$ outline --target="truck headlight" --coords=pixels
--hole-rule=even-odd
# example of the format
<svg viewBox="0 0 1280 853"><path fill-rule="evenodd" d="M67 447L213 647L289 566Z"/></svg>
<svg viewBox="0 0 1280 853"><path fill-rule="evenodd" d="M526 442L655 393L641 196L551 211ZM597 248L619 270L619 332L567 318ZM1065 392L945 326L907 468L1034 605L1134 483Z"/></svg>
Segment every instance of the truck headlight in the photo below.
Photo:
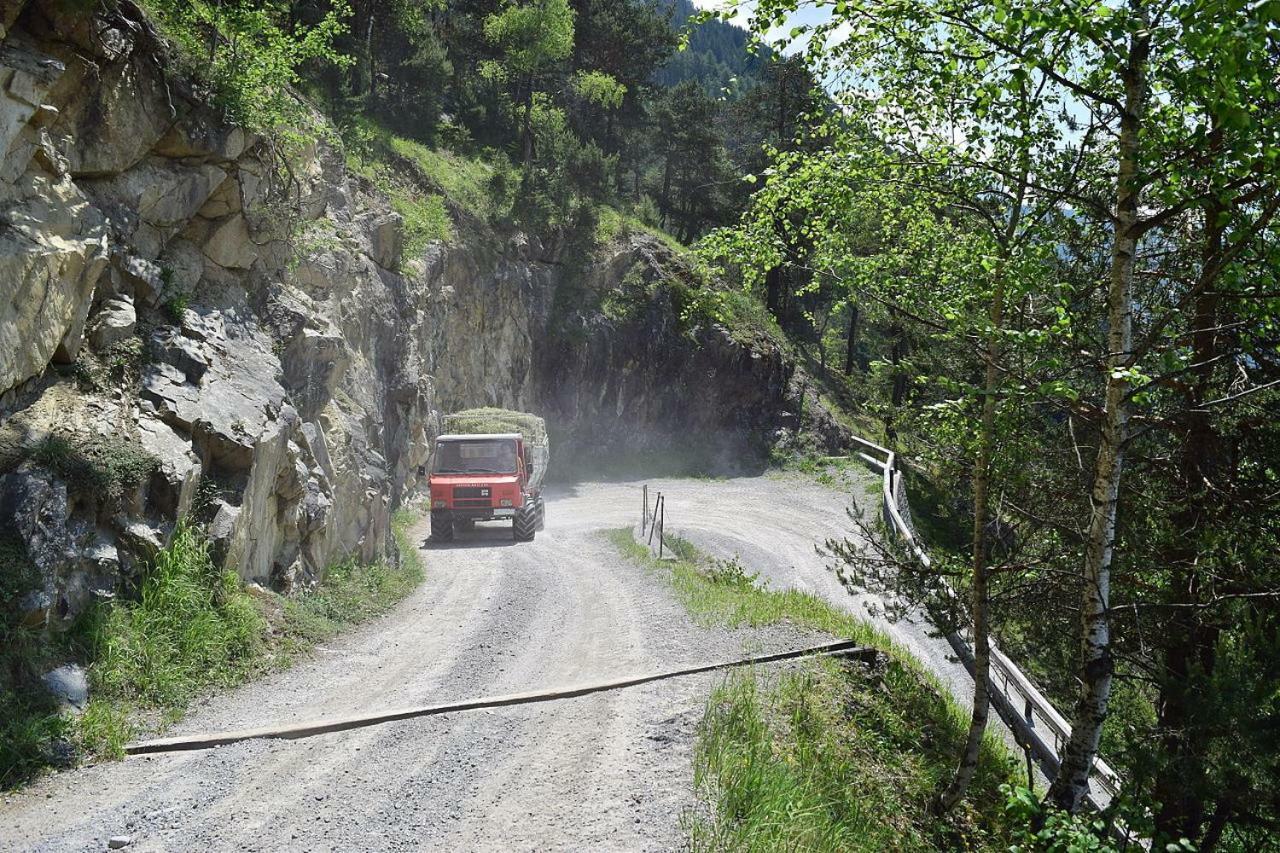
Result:
<svg viewBox="0 0 1280 853"><path fill-rule="evenodd" d="M443 498L435 498L432 504L433 508L445 508L447 505L447 500Z"/></svg>
<svg viewBox="0 0 1280 853"><path fill-rule="evenodd" d="M512 507L514 502L510 499L503 498L505 499L500 499L499 503L501 507Z"/></svg>

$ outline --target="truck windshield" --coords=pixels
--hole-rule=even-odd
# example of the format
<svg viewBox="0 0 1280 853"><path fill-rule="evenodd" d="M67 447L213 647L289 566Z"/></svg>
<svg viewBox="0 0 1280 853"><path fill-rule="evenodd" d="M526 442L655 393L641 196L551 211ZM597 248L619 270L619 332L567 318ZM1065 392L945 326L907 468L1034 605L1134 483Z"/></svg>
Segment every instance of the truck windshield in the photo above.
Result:
<svg viewBox="0 0 1280 853"><path fill-rule="evenodd" d="M516 472L517 464L516 442L512 440L491 440L456 440L440 442L437 446L433 469L434 473L492 473L511 474Z"/></svg>

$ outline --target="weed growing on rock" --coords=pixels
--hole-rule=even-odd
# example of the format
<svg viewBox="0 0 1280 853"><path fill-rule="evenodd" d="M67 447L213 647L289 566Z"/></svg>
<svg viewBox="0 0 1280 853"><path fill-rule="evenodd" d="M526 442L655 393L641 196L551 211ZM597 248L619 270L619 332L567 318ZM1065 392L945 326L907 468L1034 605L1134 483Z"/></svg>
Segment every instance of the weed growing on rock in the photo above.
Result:
<svg viewBox="0 0 1280 853"><path fill-rule="evenodd" d="M159 461L138 444L119 435L92 436L51 433L39 441L33 449L32 457L35 462L47 468L65 481L71 491L111 502L119 501L127 491L144 481L159 465Z"/></svg>
<svg viewBox="0 0 1280 853"><path fill-rule="evenodd" d="M40 641L38 631L22 624L20 597L39 585L39 574L22 541L7 533L0 533L0 790L21 782L51 761L57 744L67 734L68 722L57 710L56 704L39 686L39 678L48 661L48 654Z"/></svg>
<svg viewBox="0 0 1280 853"><path fill-rule="evenodd" d="M179 719L191 699L213 688L232 686L270 669L281 667L319 640L333 636L346 626L387 611L421 582L424 568L408 532L414 516L402 510L393 523L402 558L392 563L361 566L350 560L330 570L315 591L289 599L264 590L246 591L235 572L219 569L211 558L208 544L195 527L183 522L146 572L139 600L102 602L85 613L66 638L54 640L42 631L18 627L10 598L0 599L4 618L0 623L0 790L20 783L42 768L73 759L78 753L118 758L145 718L150 729ZM39 686L39 673L72 655L87 661L92 696L79 717L66 716ZM5 572L13 548L0 548Z"/></svg>

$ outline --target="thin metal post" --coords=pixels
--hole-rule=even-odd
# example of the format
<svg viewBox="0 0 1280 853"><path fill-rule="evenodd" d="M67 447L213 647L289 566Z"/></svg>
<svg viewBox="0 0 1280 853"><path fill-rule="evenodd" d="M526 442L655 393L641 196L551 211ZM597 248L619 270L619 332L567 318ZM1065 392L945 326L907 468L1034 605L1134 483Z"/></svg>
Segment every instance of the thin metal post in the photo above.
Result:
<svg viewBox="0 0 1280 853"><path fill-rule="evenodd" d="M662 560L663 554L663 550L665 526L665 498L660 502L660 514L658 523L659 527L659 550L658 557Z"/></svg>
<svg viewBox="0 0 1280 853"><path fill-rule="evenodd" d="M662 493L658 491L655 501L653 513L653 519L657 520L658 507L662 500ZM653 535L656 528L656 523L650 526L648 534L648 544L651 548Z"/></svg>
<svg viewBox="0 0 1280 853"><path fill-rule="evenodd" d="M644 484L642 494L642 536L647 532L648 524L648 489L647 484Z"/></svg>

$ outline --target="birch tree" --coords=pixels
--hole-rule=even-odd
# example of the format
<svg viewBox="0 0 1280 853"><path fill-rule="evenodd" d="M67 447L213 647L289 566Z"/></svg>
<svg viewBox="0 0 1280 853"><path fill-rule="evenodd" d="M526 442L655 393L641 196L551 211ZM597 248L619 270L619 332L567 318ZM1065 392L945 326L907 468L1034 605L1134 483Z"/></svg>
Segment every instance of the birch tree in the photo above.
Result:
<svg viewBox="0 0 1280 853"><path fill-rule="evenodd" d="M1051 198L1064 215L1094 223L1094 233L1105 235L1108 269L1093 295L1106 334L1100 350L1061 354L1092 364L1093 375L1067 391L1095 439L1079 559L1079 691L1059 774L1049 792L1049 801L1072 812L1081 806L1107 715L1114 669L1111 589L1131 421L1136 408L1146 421L1140 390L1159 378L1164 368L1147 357L1166 348L1171 318L1183 309L1163 295L1137 307L1134 278L1151 275L1159 244L1181 240L1171 229L1185 214L1212 202L1222 214L1258 204L1249 189L1262 173L1275 170L1275 73L1275 58L1280 4L1130 0L1121 5L1089 1L1049 4L1005 0L989 4L936 0L845 0L825 5L826 23L792 28L782 39L800 44L821 78L847 96L847 103L874 104L869 137L891 150L915 152L912 142L955 127L953 171L988 174L993 187L1019 183L1019 161L1006 157L990 139L1019 132L1014 112L1001 110L1029 86L1041 95L1027 106L1031 126L1044 135L1037 150L1059 154L1034 164L1025 183L1040 197ZM787 0L762 0L742 10L759 36L776 35L801 4ZM1069 319L1083 341L1093 336L1090 314ZM946 93L945 121L929 109L934 93ZM1135 344L1135 325L1141 327L1142 344ZM1229 129L1213 138L1213 126Z"/></svg>

